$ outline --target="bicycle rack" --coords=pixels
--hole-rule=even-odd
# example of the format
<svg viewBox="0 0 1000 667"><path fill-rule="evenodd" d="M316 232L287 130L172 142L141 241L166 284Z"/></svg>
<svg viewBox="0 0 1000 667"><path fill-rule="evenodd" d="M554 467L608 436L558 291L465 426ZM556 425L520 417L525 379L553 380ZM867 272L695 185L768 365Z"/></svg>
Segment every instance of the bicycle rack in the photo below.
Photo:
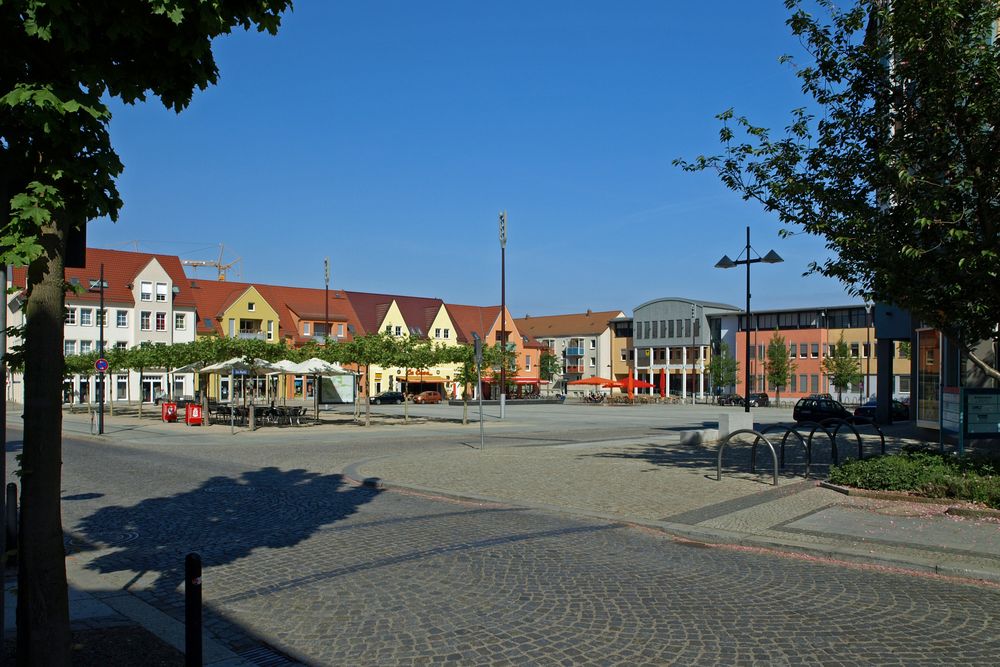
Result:
<svg viewBox="0 0 1000 667"><path fill-rule="evenodd" d="M855 417L849 422L846 420L840 420L845 423L839 423L832 434L835 439L841 427L845 424L849 426L863 425L872 426L880 437L881 450L881 454L885 456L885 439L884 434L876 422L872 419L864 417ZM863 453L859 442L859 459L863 458ZM854 429L856 434L856 429Z"/></svg>
<svg viewBox="0 0 1000 667"><path fill-rule="evenodd" d="M858 445L859 455L860 459L864 448L863 447L861 436L851 423L844 419L840 418L828 418L815 426L810 433L809 440L811 445L811 440L817 429L822 428L831 440L831 447L832 462L835 466L839 461L839 455L836 436L841 426L847 426L854 434ZM837 423L837 428L832 436L827 427Z"/></svg>
<svg viewBox="0 0 1000 667"><path fill-rule="evenodd" d="M805 451L806 459L806 466L805 477L808 479L810 475L811 461L811 442L808 444L801 434L796 431L797 425L788 425L779 423L769 426L759 432L763 435L778 429L784 429L784 433L780 445L780 466L783 470L785 466L785 447L788 437L793 434L798 438L800 444ZM756 450L761 438L759 437L753 442L751 453L751 472L755 472L756 454Z"/></svg>
<svg viewBox="0 0 1000 667"><path fill-rule="evenodd" d="M720 444L717 462L717 481L721 481L722 465L722 460L724 451L729 442L734 436L742 434L748 434L757 436L753 446L755 448L758 442L762 439L768 446L772 455L773 467L773 485L778 487L778 461L776 452L773 446L763 433L752 429L741 429L732 432L727 435ZM750 471L753 472L753 466Z"/></svg>

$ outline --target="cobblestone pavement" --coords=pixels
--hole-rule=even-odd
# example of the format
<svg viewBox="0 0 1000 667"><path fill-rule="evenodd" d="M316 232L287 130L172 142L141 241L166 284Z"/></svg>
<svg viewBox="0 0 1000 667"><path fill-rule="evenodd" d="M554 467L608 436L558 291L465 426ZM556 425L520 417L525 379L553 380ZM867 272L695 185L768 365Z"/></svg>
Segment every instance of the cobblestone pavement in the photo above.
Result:
<svg viewBox="0 0 1000 667"><path fill-rule="evenodd" d="M929 578L915 578L891 572L688 543L615 521L351 486L335 471L295 461L298 449L285 450L285 465L248 466L246 461L280 458L280 453L258 449L146 449L67 441L63 508L73 569L99 574L112 587L123 587L177 618L182 616L181 567L185 553L198 550L205 562L206 625L213 635L241 654L262 641L310 664L412 665L633 665L638 664L885 665L992 664L1000 648L1000 590Z"/></svg>

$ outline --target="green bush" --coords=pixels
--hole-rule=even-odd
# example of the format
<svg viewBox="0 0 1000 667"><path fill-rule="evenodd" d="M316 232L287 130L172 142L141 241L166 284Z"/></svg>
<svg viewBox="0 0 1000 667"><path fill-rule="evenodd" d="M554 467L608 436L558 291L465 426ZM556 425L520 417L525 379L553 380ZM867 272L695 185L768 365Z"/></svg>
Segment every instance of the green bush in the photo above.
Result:
<svg viewBox="0 0 1000 667"><path fill-rule="evenodd" d="M996 458L979 455L955 456L920 448L906 449L900 454L875 457L863 460L849 460L830 469L830 482L869 490L906 491L929 497L941 497L978 502L1000 509L1000 479Z"/></svg>

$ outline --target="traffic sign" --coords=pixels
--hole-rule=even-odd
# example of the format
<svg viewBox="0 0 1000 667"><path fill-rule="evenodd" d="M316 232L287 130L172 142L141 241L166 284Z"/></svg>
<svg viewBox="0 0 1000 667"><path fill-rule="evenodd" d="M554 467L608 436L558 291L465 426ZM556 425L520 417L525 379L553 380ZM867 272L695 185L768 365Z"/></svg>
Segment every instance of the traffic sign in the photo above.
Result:
<svg viewBox="0 0 1000 667"><path fill-rule="evenodd" d="M103 358L100 358L95 361L95 368L97 371L102 373L105 372L109 369L109 364L107 360Z"/></svg>

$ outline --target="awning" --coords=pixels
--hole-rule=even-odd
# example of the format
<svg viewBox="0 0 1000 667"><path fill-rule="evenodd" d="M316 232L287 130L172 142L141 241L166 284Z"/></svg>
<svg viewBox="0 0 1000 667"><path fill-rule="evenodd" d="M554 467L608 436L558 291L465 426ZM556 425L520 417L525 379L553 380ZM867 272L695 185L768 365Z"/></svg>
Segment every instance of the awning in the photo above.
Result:
<svg viewBox="0 0 1000 667"><path fill-rule="evenodd" d="M445 378L439 376L427 375L409 375L405 376L398 376L396 380L409 383L443 383L447 381Z"/></svg>
<svg viewBox="0 0 1000 667"><path fill-rule="evenodd" d="M528 377L516 377L514 378L507 378L508 382L520 385L539 384L543 383L548 384L548 381L542 380L538 378ZM492 377L483 378L484 383L499 383L499 376L490 376Z"/></svg>

